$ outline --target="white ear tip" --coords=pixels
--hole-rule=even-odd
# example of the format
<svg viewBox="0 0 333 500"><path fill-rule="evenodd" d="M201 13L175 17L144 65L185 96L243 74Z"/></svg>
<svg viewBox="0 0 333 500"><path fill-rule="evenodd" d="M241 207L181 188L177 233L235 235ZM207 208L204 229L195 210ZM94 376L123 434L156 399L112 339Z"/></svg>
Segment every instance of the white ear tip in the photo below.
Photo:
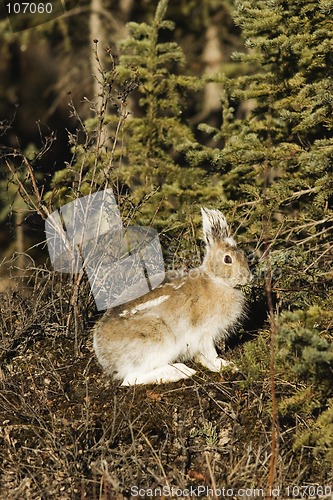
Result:
<svg viewBox="0 0 333 500"><path fill-rule="evenodd" d="M229 228L225 217L221 211L214 209L209 209L202 207L201 209L203 225L204 237L207 244L211 244L216 241L224 240L230 236L229 232Z"/></svg>
<svg viewBox="0 0 333 500"><path fill-rule="evenodd" d="M201 207L201 213L211 217L224 220L226 223L226 218L222 212L220 210L216 209L209 209L205 207Z"/></svg>

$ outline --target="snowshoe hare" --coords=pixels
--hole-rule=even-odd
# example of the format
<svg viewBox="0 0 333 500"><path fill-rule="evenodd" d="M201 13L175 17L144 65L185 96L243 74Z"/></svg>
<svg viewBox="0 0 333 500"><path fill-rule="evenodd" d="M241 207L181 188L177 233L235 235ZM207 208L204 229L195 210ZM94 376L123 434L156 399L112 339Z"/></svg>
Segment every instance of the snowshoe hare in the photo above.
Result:
<svg viewBox="0 0 333 500"><path fill-rule="evenodd" d="M244 314L244 297L238 286L247 284L252 278L245 255L242 251L237 249L235 241L230 235L229 228L223 214L219 211L203 208L202 213L204 238L206 245L206 254L202 265L187 275L161 285L147 294L131 302L107 311L97 324L94 331L94 348L98 359L104 370L117 379L122 380L122 386L141 384L172 382L191 377L196 371L177 361L193 359L212 371L217 372L230 363L218 357L214 343L218 339L224 339L237 324Z"/></svg>

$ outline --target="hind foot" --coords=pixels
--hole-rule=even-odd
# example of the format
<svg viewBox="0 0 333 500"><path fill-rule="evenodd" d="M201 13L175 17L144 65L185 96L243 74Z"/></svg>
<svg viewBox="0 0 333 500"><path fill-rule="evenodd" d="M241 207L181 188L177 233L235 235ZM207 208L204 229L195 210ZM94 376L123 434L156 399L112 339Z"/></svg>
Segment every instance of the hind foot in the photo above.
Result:
<svg viewBox="0 0 333 500"><path fill-rule="evenodd" d="M143 384L161 384L166 383L175 382L182 379L186 379L191 377L197 372L192 369L181 363L175 363L171 365L166 365L155 369L145 373L134 373L127 376L122 383L121 386L127 386Z"/></svg>

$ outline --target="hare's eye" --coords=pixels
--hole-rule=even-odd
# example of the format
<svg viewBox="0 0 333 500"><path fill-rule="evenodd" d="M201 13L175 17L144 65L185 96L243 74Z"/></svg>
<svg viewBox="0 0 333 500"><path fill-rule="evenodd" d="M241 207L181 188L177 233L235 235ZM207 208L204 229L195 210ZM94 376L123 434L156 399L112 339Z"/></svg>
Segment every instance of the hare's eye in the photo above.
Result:
<svg viewBox="0 0 333 500"><path fill-rule="evenodd" d="M232 258L231 256L227 254L227 255L224 256L224 263L228 264L232 264Z"/></svg>

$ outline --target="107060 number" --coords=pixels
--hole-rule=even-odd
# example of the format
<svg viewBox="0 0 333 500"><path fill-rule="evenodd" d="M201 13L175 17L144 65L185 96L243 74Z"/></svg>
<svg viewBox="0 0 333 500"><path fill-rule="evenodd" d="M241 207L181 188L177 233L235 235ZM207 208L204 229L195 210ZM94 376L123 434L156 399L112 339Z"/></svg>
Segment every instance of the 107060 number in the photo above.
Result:
<svg viewBox="0 0 333 500"><path fill-rule="evenodd" d="M323 497L328 498L332 498L333 490L331 486L310 485L302 486L294 485L296 486L286 486L285 492L288 498L318 498Z"/></svg>
<svg viewBox="0 0 333 500"><path fill-rule="evenodd" d="M17 3L10 3L6 4L8 15L17 14L41 14L45 13L52 14L52 3L36 3L24 2L20 3L16 2Z"/></svg>

